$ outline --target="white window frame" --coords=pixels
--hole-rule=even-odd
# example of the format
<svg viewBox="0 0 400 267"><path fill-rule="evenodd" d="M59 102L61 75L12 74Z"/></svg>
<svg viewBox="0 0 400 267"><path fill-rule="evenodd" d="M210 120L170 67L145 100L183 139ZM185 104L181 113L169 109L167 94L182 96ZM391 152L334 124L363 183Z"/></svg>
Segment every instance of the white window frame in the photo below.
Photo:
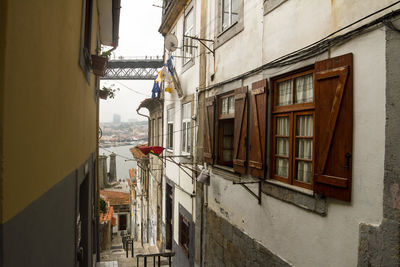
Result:
<svg viewBox="0 0 400 267"><path fill-rule="evenodd" d="M191 6L185 11L184 20L183 30L184 34L183 41L184 45L183 46L183 65L185 65L190 62L193 61L194 55L193 39L184 36L194 36L195 13L194 10L193 5L189 5ZM188 23L188 22L187 18L191 15L191 25L187 27Z"/></svg>
<svg viewBox="0 0 400 267"><path fill-rule="evenodd" d="M174 133L173 135L174 127L174 107L171 107L167 108L167 134L166 139L167 137L166 143L167 149L172 150L173 150L174 140ZM172 128L169 127L172 126Z"/></svg>
<svg viewBox="0 0 400 267"><path fill-rule="evenodd" d="M191 102L189 102L182 105L182 154L190 154L192 145L191 142L192 138L191 133L192 135L191 126ZM186 114L186 112L188 113L190 114Z"/></svg>
<svg viewBox="0 0 400 267"><path fill-rule="evenodd" d="M222 32L228 29L239 20L239 14L240 16L239 7L238 10L238 15L237 13L238 18L236 21L232 22L232 1L236 1L238 2L237 4L239 5L239 0L222 0L222 7L221 12L222 10L221 18L222 16L221 26L221 30ZM229 9L228 18L228 22L226 26L226 28L224 28L224 5L225 1L228 1L228 11Z"/></svg>

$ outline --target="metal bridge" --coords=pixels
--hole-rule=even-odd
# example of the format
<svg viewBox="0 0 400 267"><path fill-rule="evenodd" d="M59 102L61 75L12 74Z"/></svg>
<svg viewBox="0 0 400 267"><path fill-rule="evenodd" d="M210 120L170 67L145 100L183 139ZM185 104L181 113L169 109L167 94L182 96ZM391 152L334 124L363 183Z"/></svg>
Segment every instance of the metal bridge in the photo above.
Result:
<svg viewBox="0 0 400 267"><path fill-rule="evenodd" d="M154 80L157 74L157 69L163 67L163 61L162 57L155 57L133 58L132 59L124 58L109 60L107 68L105 75L100 79L104 80Z"/></svg>

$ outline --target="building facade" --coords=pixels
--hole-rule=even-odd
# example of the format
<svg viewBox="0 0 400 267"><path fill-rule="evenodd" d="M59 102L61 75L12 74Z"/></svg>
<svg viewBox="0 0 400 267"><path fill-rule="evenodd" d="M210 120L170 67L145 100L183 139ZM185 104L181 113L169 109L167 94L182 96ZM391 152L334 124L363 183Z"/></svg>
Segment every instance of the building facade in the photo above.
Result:
<svg viewBox="0 0 400 267"><path fill-rule="evenodd" d="M91 54L99 54L101 44L117 46L118 42L119 1L88 0L78 1L37 2L27 1L5 1L0 4L0 155L0 266L92 266L98 251L97 227L98 223L97 209L96 166L98 119L98 78L91 72Z"/></svg>
<svg viewBox="0 0 400 267"><path fill-rule="evenodd" d="M172 222L173 249L176 253L175 266L223 266L232 264L236 266L397 266L399 262L399 169L395 164L400 148L395 141L399 134L399 108L394 101L399 98L398 54L394 47L400 47L399 23L400 5L395 1L338 1L248 0L221 0L193 1L164 1L162 24L159 30L164 36L175 35L178 41L177 49L172 51L167 43L166 60L171 56L184 94L179 97L177 89L164 95L164 139L167 150L163 157L178 156L174 163L166 161L163 190L165 202L164 213L166 241L168 237L168 224ZM204 163L210 174L210 185L198 185L176 163L190 163L195 178ZM191 135L189 156L185 157L185 128L188 122L195 127ZM192 240L181 228L195 224ZM184 115L185 104L192 102L191 117Z"/></svg>

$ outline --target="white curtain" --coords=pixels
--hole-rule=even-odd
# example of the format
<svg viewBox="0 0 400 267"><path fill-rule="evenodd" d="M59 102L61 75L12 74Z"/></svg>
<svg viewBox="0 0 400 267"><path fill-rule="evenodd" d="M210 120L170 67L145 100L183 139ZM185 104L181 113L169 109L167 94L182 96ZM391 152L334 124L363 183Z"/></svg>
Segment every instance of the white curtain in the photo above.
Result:
<svg viewBox="0 0 400 267"><path fill-rule="evenodd" d="M292 104L293 85L292 80L290 80L288 81L280 82L278 85L278 89L277 106L280 106Z"/></svg>
<svg viewBox="0 0 400 267"><path fill-rule="evenodd" d="M296 78L296 86L295 103L305 103L312 102L313 100L313 77L311 73L310 75L308 75Z"/></svg>
<svg viewBox="0 0 400 267"><path fill-rule="evenodd" d="M308 160L312 160L312 138L297 138L297 136L306 137L313 137L313 115L306 115L304 116L297 116L296 127L296 158L306 159ZM312 167L312 163L300 160L296 160L296 169L297 171L296 180L301 181L308 183L311 183Z"/></svg>
<svg viewBox="0 0 400 267"><path fill-rule="evenodd" d="M277 175L286 178L288 178L288 159L280 158L276 158L275 170L276 174Z"/></svg>

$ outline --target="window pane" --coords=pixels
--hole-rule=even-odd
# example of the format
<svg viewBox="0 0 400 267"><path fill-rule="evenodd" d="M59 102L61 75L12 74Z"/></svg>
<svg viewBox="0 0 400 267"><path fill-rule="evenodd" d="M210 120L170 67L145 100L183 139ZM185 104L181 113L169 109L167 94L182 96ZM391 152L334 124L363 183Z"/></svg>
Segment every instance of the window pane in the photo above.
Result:
<svg viewBox="0 0 400 267"><path fill-rule="evenodd" d="M276 135L281 136L289 136L289 117L277 117L276 120Z"/></svg>
<svg viewBox="0 0 400 267"><path fill-rule="evenodd" d="M288 178L288 163L289 163L288 159L276 158L276 160L275 171L276 175L286 178Z"/></svg>
<svg viewBox="0 0 400 267"><path fill-rule="evenodd" d="M223 161L226 162L231 162L233 158L233 151L231 150L223 150Z"/></svg>
<svg viewBox="0 0 400 267"><path fill-rule="evenodd" d="M229 18L229 1L231 0L225 0L223 1L222 10L222 30L223 30L227 29L230 25Z"/></svg>
<svg viewBox="0 0 400 267"><path fill-rule="evenodd" d="M287 138L277 138L276 141L276 155L283 156L289 156L289 139Z"/></svg>
<svg viewBox="0 0 400 267"><path fill-rule="evenodd" d="M167 110L167 122L173 122L174 118L174 110L175 109L171 108Z"/></svg>
<svg viewBox="0 0 400 267"><path fill-rule="evenodd" d="M172 148L173 146L173 124L168 124L168 147Z"/></svg>
<svg viewBox="0 0 400 267"><path fill-rule="evenodd" d="M229 114L233 114L235 110L235 101L234 96L230 96L229 98L228 96L228 112Z"/></svg>
<svg viewBox="0 0 400 267"><path fill-rule="evenodd" d="M231 0L231 5L232 5L231 9L232 13L231 20L231 25L238 21L239 13L239 1L237 0Z"/></svg>
<svg viewBox="0 0 400 267"><path fill-rule="evenodd" d="M187 134L187 152L190 152L191 148L191 123L189 122L187 122L187 129L188 127Z"/></svg>
<svg viewBox="0 0 400 267"><path fill-rule="evenodd" d="M297 138L296 141L296 158L308 159L311 160L312 158L312 139L301 139Z"/></svg>
<svg viewBox="0 0 400 267"><path fill-rule="evenodd" d="M184 121L186 119L190 119L191 113L191 103L186 103L188 104L184 104L183 107L183 117Z"/></svg>
<svg viewBox="0 0 400 267"><path fill-rule="evenodd" d="M307 136L312 137L313 135L313 116L311 115L303 115L301 116L297 116L296 123L296 136Z"/></svg>
<svg viewBox="0 0 400 267"><path fill-rule="evenodd" d="M311 183L312 166L312 162L296 161L296 175L295 179L299 181L307 183Z"/></svg>
<svg viewBox="0 0 400 267"><path fill-rule="evenodd" d="M187 122L183 122L182 141L182 147L185 152L186 150L186 130L187 132L186 123Z"/></svg>
<svg viewBox="0 0 400 267"><path fill-rule="evenodd" d="M293 86L292 80L287 80L289 81L286 81L278 83L277 102L277 106L289 105L292 104Z"/></svg>
<svg viewBox="0 0 400 267"><path fill-rule="evenodd" d="M233 147L233 137L231 136L224 136L223 139L223 149L232 149Z"/></svg>
<svg viewBox="0 0 400 267"><path fill-rule="evenodd" d="M313 102L313 76L312 74L304 76L301 77L295 78L296 86L295 103L304 103Z"/></svg>
<svg viewBox="0 0 400 267"><path fill-rule="evenodd" d="M223 98L221 101L221 114L228 114L228 98Z"/></svg>

